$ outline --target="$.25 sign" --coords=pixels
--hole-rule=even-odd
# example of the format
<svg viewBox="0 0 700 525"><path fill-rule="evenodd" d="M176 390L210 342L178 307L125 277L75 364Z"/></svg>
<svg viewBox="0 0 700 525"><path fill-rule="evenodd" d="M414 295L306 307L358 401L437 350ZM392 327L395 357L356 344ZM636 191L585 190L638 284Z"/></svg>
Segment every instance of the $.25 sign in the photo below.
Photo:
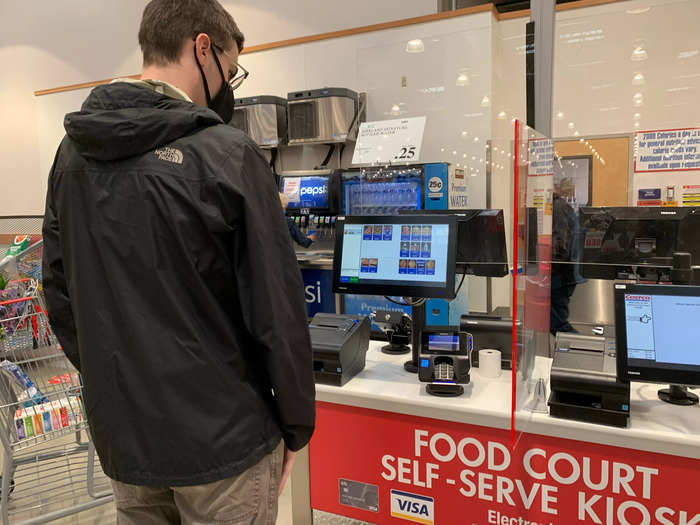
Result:
<svg viewBox="0 0 700 525"><path fill-rule="evenodd" d="M426 121L426 117L415 117L413 118L399 119L383 121L367 122L361 124L353 158L353 164L365 164L403 162L419 162L424 131Z"/></svg>

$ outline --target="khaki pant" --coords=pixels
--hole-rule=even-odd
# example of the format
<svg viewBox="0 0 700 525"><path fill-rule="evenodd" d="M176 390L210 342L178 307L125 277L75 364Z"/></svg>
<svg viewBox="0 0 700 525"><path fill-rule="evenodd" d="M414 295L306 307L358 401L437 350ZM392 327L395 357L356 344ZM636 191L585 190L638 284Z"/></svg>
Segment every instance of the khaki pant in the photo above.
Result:
<svg viewBox="0 0 700 525"><path fill-rule="evenodd" d="M131 485L112 480L118 525L158 525L173 524L194 525L274 525L276 521L278 492L282 470L284 448L282 442L275 451L265 457L257 464L235 478L231 478L205 485L181 487L151 487Z"/></svg>

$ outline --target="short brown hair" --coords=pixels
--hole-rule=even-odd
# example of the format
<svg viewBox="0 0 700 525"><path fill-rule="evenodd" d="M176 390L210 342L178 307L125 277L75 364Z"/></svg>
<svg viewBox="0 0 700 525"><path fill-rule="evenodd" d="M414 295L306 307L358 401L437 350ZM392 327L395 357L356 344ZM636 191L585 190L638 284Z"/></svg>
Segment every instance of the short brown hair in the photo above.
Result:
<svg viewBox="0 0 700 525"><path fill-rule="evenodd" d="M233 18L217 0L151 0L144 9L138 37L143 56L144 65L164 65L178 61L183 44L186 40L195 38L199 33L206 33L217 47L229 50L236 42L239 52L243 49L244 37Z"/></svg>

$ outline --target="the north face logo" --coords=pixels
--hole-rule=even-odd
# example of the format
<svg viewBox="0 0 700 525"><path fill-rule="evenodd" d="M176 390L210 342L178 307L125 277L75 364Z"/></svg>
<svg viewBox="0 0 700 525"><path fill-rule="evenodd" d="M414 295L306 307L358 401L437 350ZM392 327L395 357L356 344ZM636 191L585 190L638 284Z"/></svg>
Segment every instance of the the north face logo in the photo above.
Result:
<svg viewBox="0 0 700 525"><path fill-rule="evenodd" d="M181 151L177 149L168 147L155 149L154 153L160 160L179 164L183 164L183 155Z"/></svg>

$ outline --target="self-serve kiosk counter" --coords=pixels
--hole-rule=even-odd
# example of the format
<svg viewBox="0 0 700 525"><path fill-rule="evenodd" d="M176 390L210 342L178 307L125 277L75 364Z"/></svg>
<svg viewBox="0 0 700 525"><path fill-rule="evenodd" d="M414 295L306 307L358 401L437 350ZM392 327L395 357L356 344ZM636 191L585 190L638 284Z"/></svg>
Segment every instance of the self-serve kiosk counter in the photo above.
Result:
<svg viewBox="0 0 700 525"><path fill-rule="evenodd" d="M468 523L607 523L700 523L700 501L695 494L700 471L700 407L678 407L658 400L658 385L631 382L629 392L629 425L625 428L554 417L544 413L511 412L512 383L510 370L495 378L485 377L477 367L470 370L470 381L461 397L443 398L429 395L416 376L403 370L406 356L381 353L382 341L370 341L364 369L342 387L317 383L317 426L309 447L298 455L292 479L294 523L342 523L341 517L372 523L399 524L405 522L457 525ZM549 380L553 360L538 356L534 365L538 376ZM512 441L511 424L514 417L522 423Z"/></svg>

